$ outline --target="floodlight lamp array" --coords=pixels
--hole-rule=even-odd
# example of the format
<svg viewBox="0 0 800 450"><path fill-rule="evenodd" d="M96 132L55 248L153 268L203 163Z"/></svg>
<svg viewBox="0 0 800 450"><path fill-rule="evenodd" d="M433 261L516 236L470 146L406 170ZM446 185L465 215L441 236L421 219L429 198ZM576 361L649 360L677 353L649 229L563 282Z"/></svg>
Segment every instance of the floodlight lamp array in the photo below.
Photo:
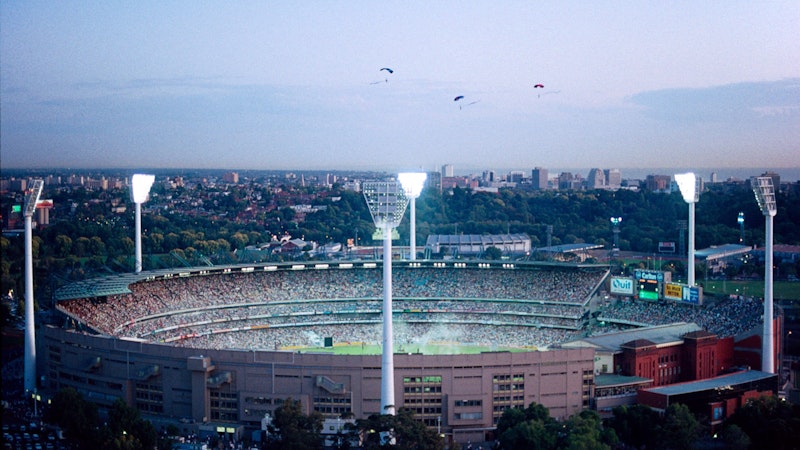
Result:
<svg viewBox="0 0 800 450"><path fill-rule="evenodd" d="M775 216L777 211L775 192L772 177L753 177L751 180L751 185L760 209L764 216Z"/></svg>
<svg viewBox="0 0 800 450"><path fill-rule="evenodd" d="M409 198L415 199L419 197L427 177L427 173L408 172L398 173L398 178L405 192L405 195Z"/></svg>
<svg viewBox="0 0 800 450"><path fill-rule="evenodd" d="M131 181L131 197L133 202L139 204L144 203L147 199L148 194L155 179L155 175L137 174L133 174Z"/></svg>
<svg viewBox="0 0 800 450"><path fill-rule="evenodd" d="M699 188L699 180L693 172L681 174L675 174L674 178L679 188L683 198L686 203L697 203L699 200L700 189Z"/></svg>
<svg viewBox="0 0 800 450"><path fill-rule="evenodd" d="M610 220L613 225L619 225L622 221L623 220L622 217L611 217Z"/></svg>
<svg viewBox="0 0 800 450"><path fill-rule="evenodd" d="M393 228L397 227L401 221L408 202L405 192L400 183L392 181L393 182L365 182L362 186L364 196L375 226L381 229L388 227Z"/></svg>
<svg viewBox="0 0 800 450"><path fill-rule="evenodd" d="M40 196L43 189L43 180L39 179L35 179L25 198L24 211L24 217L32 217L33 214L39 201Z"/></svg>

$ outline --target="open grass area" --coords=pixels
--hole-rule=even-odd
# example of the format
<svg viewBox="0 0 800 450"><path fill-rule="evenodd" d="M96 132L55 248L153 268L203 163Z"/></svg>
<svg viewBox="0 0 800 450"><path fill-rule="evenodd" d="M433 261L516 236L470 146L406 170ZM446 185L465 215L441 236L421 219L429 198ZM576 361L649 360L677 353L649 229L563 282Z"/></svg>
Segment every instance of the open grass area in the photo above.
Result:
<svg viewBox="0 0 800 450"><path fill-rule="evenodd" d="M434 355L459 354L476 354L484 352L501 351L517 352L536 351L536 347L524 348L511 348L480 345L464 344L452 342L436 342L425 344L411 344L395 346L394 350L395 354L400 353ZM305 353L330 353L338 355L377 355L381 354L381 346L377 344L359 343L336 343L331 347L312 347L300 348L294 347L282 349L289 350L293 350Z"/></svg>
<svg viewBox="0 0 800 450"><path fill-rule="evenodd" d="M705 293L720 294L729 294L762 297L764 296L764 281L708 280L703 283ZM776 300L787 300L800 302L800 282L777 281L773 283L773 298Z"/></svg>

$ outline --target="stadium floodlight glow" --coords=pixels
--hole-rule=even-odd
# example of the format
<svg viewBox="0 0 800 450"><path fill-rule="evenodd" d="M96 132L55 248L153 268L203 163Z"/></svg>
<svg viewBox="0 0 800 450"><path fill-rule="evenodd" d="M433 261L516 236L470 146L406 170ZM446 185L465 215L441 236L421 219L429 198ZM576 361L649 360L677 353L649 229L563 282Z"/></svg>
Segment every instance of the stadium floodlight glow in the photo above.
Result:
<svg viewBox="0 0 800 450"><path fill-rule="evenodd" d="M40 198L43 187L43 180L35 179L25 197L24 210L25 232L25 306L24 373L24 391L36 392L36 355L35 338L33 276L32 233L32 217Z"/></svg>
<svg viewBox="0 0 800 450"><path fill-rule="evenodd" d="M695 205L699 200L700 189L698 188L699 180L693 172L681 174L675 174L674 177L684 200L689 206L689 237L687 261L687 283L690 287L695 285Z"/></svg>
<svg viewBox="0 0 800 450"><path fill-rule="evenodd" d="M416 231L415 227L416 215L415 201L420 195L427 177L427 173L406 172L398 174L398 178L404 190L406 195L410 200L410 260L416 260Z"/></svg>
<svg viewBox="0 0 800 450"><path fill-rule="evenodd" d="M382 308L383 322L383 334L381 384L381 409L383 414L395 415L395 410L393 342L392 317L392 249L391 245L392 235L392 230L398 226L401 220L408 202L403 188L399 182L365 182L362 186L364 196L375 226L383 231L383 304Z"/></svg>
<svg viewBox="0 0 800 450"><path fill-rule="evenodd" d="M152 185L155 179L155 175L137 174L133 174L131 181L131 198L135 205L135 272L138 273L142 271L142 254L141 231L141 204L146 201Z"/></svg>
<svg viewBox="0 0 800 450"><path fill-rule="evenodd" d="M765 281L762 347L762 364L761 371L769 373L775 373L774 356L773 315L773 218L777 212L775 192L772 177L752 177L751 186L760 209L765 217Z"/></svg>

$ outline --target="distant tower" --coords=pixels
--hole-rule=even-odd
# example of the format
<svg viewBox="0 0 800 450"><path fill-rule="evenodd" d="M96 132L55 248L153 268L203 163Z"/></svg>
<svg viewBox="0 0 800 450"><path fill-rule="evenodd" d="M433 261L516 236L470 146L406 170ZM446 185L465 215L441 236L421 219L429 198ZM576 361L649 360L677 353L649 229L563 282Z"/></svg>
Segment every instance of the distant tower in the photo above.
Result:
<svg viewBox="0 0 800 450"><path fill-rule="evenodd" d="M608 188L619 189L622 183L622 177L620 169L608 169L604 170L605 180L605 184Z"/></svg>
<svg viewBox="0 0 800 450"><path fill-rule="evenodd" d="M442 177L454 177L454 169L453 165L449 164L446 164L442 166L441 171Z"/></svg>
<svg viewBox="0 0 800 450"><path fill-rule="evenodd" d="M532 170L531 177L533 190L546 190L548 187L548 173L547 169L540 167L536 167Z"/></svg>
<svg viewBox="0 0 800 450"><path fill-rule="evenodd" d="M606 183L604 170L598 168L590 169L586 182L587 189L601 189L605 187Z"/></svg>

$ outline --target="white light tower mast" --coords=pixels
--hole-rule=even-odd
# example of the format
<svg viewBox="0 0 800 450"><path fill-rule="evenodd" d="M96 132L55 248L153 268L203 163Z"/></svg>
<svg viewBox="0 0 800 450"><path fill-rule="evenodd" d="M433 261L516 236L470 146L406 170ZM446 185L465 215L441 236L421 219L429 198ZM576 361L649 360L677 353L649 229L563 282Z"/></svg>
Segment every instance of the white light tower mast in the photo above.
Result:
<svg viewBox="0 0 800 450"><path fill-rule="evenodd" d="M151 187L155 179L155 175L133 174L131 181L131 196L132 200L135 204L135 272L138 273L142 271L142 253L141 230L141 204L146 201Z"/></svg>
<svg viewBox="0 0 800 450"><path fill-rule="evenodd" d="M769 373L775 373L774 355L773 316L773 218L777 213L775 192L772 177L753 177L750 183L759 206L765 218L765 281L762 348L762 364L761 371Z"/></svg>
<svg viewBox="0 0 800 450"><path fill-rule="evenodd" d="M381 407L385 414L394 415L395 410L394 370L393 351L392 310L392 246L391 242L392 230L397 227L401 220L408 202L404 190L399 182L365 182L362 187L366 202L376 227L383 231L383 339L382 356Z"/></svg>
<svg viewBox="0 0 800 450"><path fill-rule="evenodd" d="M24 361L24 388L26 392L36 392L36 357L34 311L33 265L32 242L32 219L43 188L43 180L35 179L25 198L24 211L25 233L25 318Z"/></svg>
<svg viewBox="0 0 800 450"><path fill-rule="evenodd" d="M698 185L699 180L693 172L682 174L675 174L675 180L679 188L685 202L689 204L689 234L688 253L687 260L688 266L687 283L690 287L695 285L695 205L699 200L700 189Z"/></svg>
<svg viewBox="0 0 800 450"><path fill-rule="evenodd" d="M427 177L427 173L411 173L407 172L398 174L398 178L405 192L406 197L410 199L410 260L416 260L416 232L415 228L416 214L415 201L420 195Z"/></svg>

